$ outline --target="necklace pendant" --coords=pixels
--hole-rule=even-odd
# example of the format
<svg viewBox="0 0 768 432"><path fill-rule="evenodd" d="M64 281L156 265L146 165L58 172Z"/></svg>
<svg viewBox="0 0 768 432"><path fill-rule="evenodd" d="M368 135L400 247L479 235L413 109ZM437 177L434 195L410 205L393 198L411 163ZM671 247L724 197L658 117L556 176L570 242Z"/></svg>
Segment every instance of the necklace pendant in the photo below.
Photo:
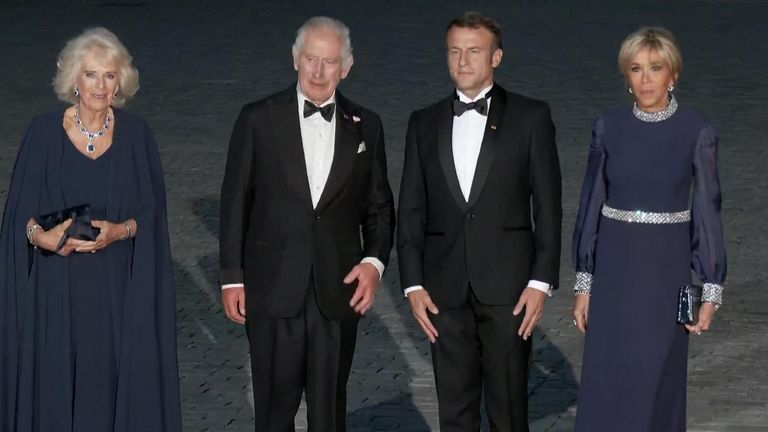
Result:
<svg viewBox="0 0 768 432"><path fill-rule="evenodd" d="M87 152L92 154L93 153L95 152L95 145L94 147L93 143L88 143L87 147L86 148Z"/></svg>

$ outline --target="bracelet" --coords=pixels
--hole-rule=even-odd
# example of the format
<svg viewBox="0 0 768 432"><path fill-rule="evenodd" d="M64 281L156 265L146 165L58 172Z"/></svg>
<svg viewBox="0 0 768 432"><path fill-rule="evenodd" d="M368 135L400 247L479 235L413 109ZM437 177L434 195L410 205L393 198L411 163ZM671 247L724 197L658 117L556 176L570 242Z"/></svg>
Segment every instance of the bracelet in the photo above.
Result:
<svg viewBox="0 0 768 432"><path fill-rule="evenodd" d="M26 235L28 240L30 244L36 248L39 246L33 241L33 236L36 231L43 228L38 224L34 224L29 226L28 226L26 230Z"/></svg>
<svg viewBox="0 0 768 432"><path fill-rule="evenodd" d="M132 236L132 229L130 225L129 221L124 221L123 223L127 230L127 232L126 236L121 238L121 240L126 240L131 238Z"/></svg>

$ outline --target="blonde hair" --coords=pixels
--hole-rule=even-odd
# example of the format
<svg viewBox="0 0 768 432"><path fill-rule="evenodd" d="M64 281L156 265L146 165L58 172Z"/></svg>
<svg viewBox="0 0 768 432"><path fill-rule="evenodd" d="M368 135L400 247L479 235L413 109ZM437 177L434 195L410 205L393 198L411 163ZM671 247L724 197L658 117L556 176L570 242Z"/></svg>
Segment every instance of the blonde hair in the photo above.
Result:
<svg viewBox="0 0 768 432"><path fill-rule="evenodd" d="M117 95L112 102L113 106L120 107L139 90L139 73L132 63L133 58L115 34L102 27L86 29L82 34L68 41L60 53L57 62L57 73L53 81L54 90L60 100L73 104L77 102L77 98L74 93L78 77L82 70L82 63L85 56L97 50L99 56L115 63L117 67L118 85Z"/></svg>
<svg viewBox="0 0 768 432"><path fill-rule="evenodd" d="M668 30L660 27L644 27L629 35L623 42L620 49L618 59L618 66L621 73L627 77L632 60L639 51L646 49L657 52L669 68L676 83L683 68L683 61L681 52L677 41L673 34Z"/></svg>

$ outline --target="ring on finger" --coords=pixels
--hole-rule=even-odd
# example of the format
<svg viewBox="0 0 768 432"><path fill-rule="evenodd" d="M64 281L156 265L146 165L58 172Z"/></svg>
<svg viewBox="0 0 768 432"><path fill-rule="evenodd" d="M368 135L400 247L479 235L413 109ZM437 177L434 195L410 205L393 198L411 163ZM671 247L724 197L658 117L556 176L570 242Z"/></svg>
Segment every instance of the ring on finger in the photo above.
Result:
<svg viewBox="0 0 768 432"><path fill-rule="evenodd" d="M572 321L574 326L578 325L578 323L576 319L575 319Z"/></svg>

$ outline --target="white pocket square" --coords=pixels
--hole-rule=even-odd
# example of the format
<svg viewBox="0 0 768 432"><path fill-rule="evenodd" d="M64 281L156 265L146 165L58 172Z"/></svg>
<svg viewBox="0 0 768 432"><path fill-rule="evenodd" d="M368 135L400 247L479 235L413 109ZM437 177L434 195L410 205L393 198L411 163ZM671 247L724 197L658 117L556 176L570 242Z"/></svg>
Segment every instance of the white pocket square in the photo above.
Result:
<svg viewBox="0 0 768 432"><path fill-rule="evenodd" d="M357 152L358 154L366 151L367 149L365 142L364 141L359 144Z"/></svg>

